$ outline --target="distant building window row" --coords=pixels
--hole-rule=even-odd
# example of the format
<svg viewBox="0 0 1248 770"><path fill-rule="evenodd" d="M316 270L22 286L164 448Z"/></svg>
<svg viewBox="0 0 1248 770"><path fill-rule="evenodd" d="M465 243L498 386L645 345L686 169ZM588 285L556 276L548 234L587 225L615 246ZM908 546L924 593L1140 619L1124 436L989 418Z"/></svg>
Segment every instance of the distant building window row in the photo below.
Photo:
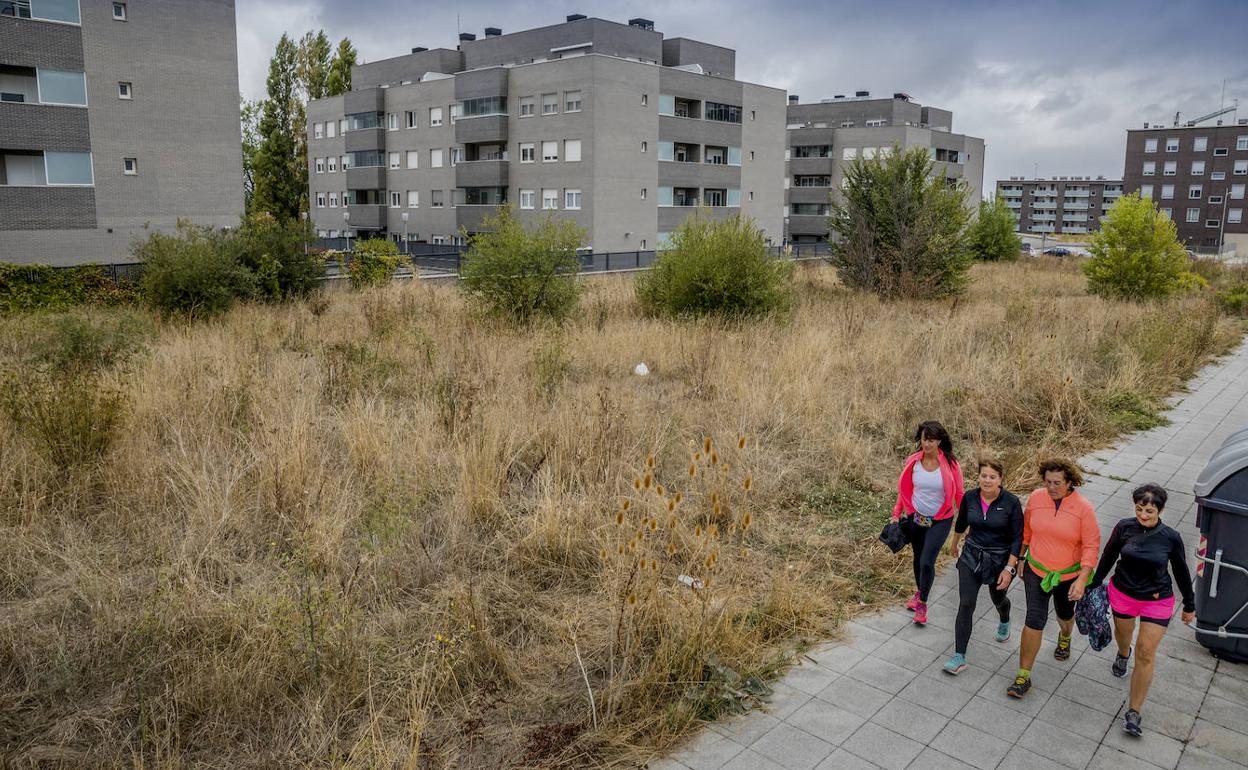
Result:
<svg viewBox="0 0 1248 770"><path fill-rule="evenodd" d="M580 210L582 206L583 194L581 189L568 188L563 190L563 209L568 210ZM559 210L559 189L546 188L541 190L542 196L541 201L543 210ZM519 189L519 209L524 210L534 210L537 198L537 189Z"/></svg>

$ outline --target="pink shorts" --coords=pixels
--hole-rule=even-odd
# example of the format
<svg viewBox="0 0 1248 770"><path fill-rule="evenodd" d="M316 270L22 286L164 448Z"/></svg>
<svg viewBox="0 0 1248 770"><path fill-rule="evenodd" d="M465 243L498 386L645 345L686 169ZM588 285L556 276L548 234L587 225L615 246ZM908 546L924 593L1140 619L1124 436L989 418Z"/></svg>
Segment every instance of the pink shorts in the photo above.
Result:
<svg viewBox="0 0 1248 770"><path fill-rule="evenodd" d="M1109 600L1111 608L1114 613L1126 616L1147 618L1157 620L1169 620L1173 615L1175 603L1175 596L1152 600L1142 600L1131 598L1116 588L1111 580L1107 583Z"/></svg>

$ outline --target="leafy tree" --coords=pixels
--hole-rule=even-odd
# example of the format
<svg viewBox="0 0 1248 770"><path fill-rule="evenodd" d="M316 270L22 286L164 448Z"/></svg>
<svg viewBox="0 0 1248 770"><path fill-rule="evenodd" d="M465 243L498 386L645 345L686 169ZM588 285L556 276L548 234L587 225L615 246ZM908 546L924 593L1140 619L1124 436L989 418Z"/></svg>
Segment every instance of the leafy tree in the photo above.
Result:
<svg viewBox="0 0 1248 770"><path fill-rule="evenodd" d="M239 228L220 237L221 247L234 255L238 262L255 276L258 294L265 299L273 301L306 296L316 288L325 268L324 261L320 256L309 252L308 243L315 237L311 223L302 219L279 220L266 213L260 212L246 217Z"/></svg>
<svg viewBox="0 0 1248 770"><path fill-rule="evenodd" d="M357 242L348 265L348 276L354 288L381 285L389 282L402 259L395 242L385 238L371 238Z"/></svg>
<svg viewBox="0 0 1248 770"><path fill-rule="evenodd" d="M1201 285L1202 279L1190 271L1191 262L1184 247L1179 241L1175 224L1158 210L1153 202L1135 193L1121 197L1110 210L1099 231L1092 235L1088 249L1092 256L1084 266L1090 293L1116 299L1143 300L1163 297Z"/></svg>
<svg viewBox="0 0 1248 770"><path fill-rule="evenodd" d="M995 196L992 200L980 202L978 214L970 229L969 240L971 252L978 259L988 261L1016 260L1021 253L1021 240L1015 230L1017 223L1015 216L1009 209L1002 198Z"/></svg>
<svg viewBox="0 0 1248 770"><path fill-rule="evenodd" d="M769 257L764 234L751 219L735 216L719 222L700 216L687 218L671 237L670 248L662 252L652 270L636 279L636 292L643 308L650 314L669 316L696 315L746 316L784 310L791 306L793 263L787 260L777 260Z"/></svg>
<svg viewBox="0 0 1248 770"><path fill-rule="evenodd" d="M969 216L964 185L950 185L942 174L936 174L934 164L926 149L916 147L902 152L896 149L871 159L859 158L845 171L846 185L840 196L833 196L829 225L834 235L831 259L842 281L851 287L890 297L934 298L958 294L966 288L972 258L967 243Z"/></svg>
<svg viewBox="0 0 1248 770"><path fill-rule="evenodd" d="M524 323L540 316L561 320L571 315L576 309L580 291L576 278L580 265L576 250L585 239L584 231L568 220L556 221L548 215L535 229L526 229L509 206L500 208L495 216L486 219L483 233L474 236L470 249L464 256L461 268L461 289L476 300L490 313Z"/></svg>
<svg viewBox="0 0 1248 770"><path fill-rule="evenodd" d="M298 56L298 76L308 100L324 98L329 95L328 82L331 64L332 46L326 34L322 30L315 33L308 31L300 41Z"/></svg>
<svg viewBox="0 0 1248 770"><path fill-rule="evenodd" d="M263 100L248 100L240 95L240 116L242 140L243 171L245 202L245 211L251 212L255 183L255 166L257 153L261 142L259 123L264 104Z"/></svg>
<svg viewBox="0 0 1248 770"><path fill-rule="evenodd" d="M239 299L253 297L256 292L255 276L241 264L233 251L223 246L224 233L179 221L176 233L153 233L144 241L137 243L132 250L135 257L144 263L141 285L142 295L150 306L167 316L181 315L193 318L209 317L226 311Z"/></svg>
<svg viewBox="0 0 1248 770"><path fill-rule="evenodd" d="M330 66L327 82L327 96L331 96L341 94L351 90L352 82L351 68L356 64L358 55L349 38L343 38L339 44Z"/></svg>
<svg viewBox="0 0 1248 770"><path fill-rule="evenodd" d="M307 183L307 167L300 153L296 126L303 122L303 112L298 91L297 65L298 51L296 45L283 33L271 62L267 82L267 93L258 127L260 142L255 152L253 165L254 183L252 211L265 212L279 219L296 219L305 208Z"/></svg>

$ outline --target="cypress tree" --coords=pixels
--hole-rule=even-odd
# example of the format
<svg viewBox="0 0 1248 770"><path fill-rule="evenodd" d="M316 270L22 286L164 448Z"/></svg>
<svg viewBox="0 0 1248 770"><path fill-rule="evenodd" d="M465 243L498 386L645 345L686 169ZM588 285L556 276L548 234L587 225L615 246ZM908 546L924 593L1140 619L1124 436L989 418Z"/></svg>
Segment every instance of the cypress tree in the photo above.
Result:
<svg viewBox="0 0 1248 770"><path fill-rule="evenodd" d="M254 185L251 211L268 213L280 220L298 218L306 200L307 170L300 151L298 138L302 133L303 107L298 90L298 48L284 33L271 60L267 84L267 94L259 125L260 142L255 154L253 169Z"/></svg>
<svg viewBox="0 0 1248 770"><path fill-rule="evenodd" d="M357 53L353 46L348 38L343 38L340 42L330 67L327 83L328 96L337 95L351 90L352 83L351 76L351 69L357 62Z"/></svg>

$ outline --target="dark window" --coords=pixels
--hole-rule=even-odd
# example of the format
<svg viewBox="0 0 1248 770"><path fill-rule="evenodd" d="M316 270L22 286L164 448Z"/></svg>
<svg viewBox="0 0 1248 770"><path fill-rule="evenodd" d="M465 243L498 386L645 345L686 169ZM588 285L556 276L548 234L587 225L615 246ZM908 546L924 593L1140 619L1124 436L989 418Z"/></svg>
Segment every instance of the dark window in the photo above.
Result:
<svg viewBox="0 0 1248 770"><path fill-rule="evenodd" d="M706 101L705 119L714 121L734 123L742 123L742 112L740 106L717 103Z"/></svg>

